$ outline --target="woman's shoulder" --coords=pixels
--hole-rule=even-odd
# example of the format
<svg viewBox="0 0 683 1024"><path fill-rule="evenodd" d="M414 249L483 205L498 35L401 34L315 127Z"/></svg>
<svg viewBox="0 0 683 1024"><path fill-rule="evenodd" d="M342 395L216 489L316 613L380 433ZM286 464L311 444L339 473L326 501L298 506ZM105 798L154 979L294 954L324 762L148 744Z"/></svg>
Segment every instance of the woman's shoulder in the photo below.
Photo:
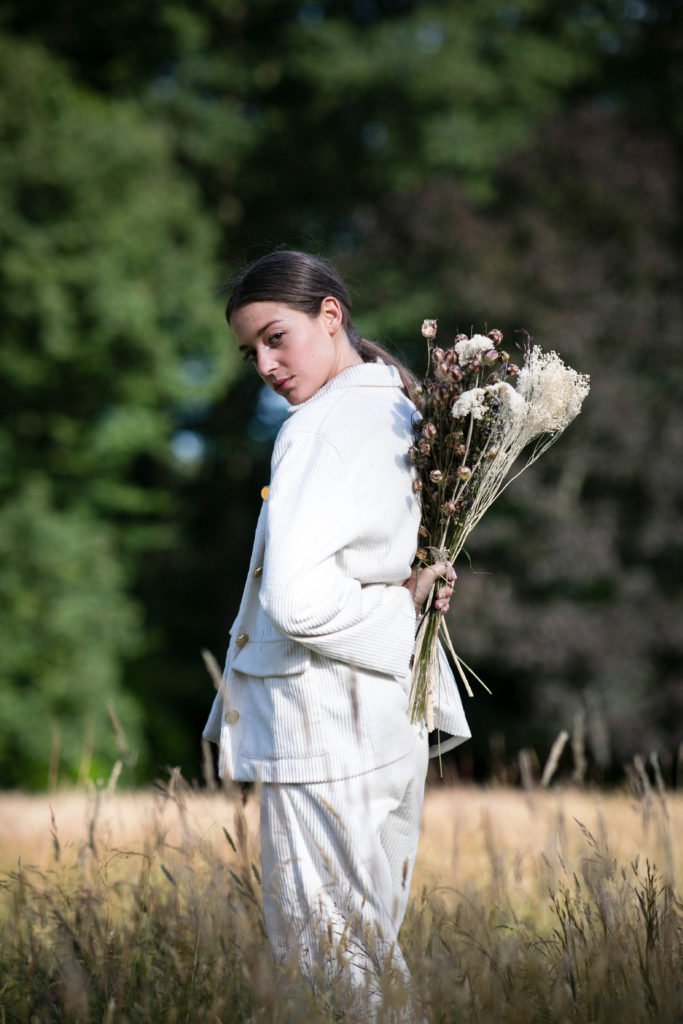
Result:
<svg viewBox="0 0 683 1024"><path fill-rule="evenodd" d="M351 368L359 372L352 374L346 370L310 400L292 412L281 428L275 446L291 444L298 437L308 436L331 445L339 451L353 454L368 441L374 446L385 444L393 450L397 447L407 449L412 440L412 425L416 410L401 388L400 378L392 367L365 364Z"/></svg>
<svg viewBox="0 0 683 1024"><path fill-rule="evenodd" d="M391 407L398 403L405 402L410 409L414 407L403 391L401 379L395 367L377 363L362 363L353 365L334 377L308 400L295 408L286 424L305 429L311 424L324 422L336 413L346 413L348 409L357 406L361 408L378 406Z"/></svg>

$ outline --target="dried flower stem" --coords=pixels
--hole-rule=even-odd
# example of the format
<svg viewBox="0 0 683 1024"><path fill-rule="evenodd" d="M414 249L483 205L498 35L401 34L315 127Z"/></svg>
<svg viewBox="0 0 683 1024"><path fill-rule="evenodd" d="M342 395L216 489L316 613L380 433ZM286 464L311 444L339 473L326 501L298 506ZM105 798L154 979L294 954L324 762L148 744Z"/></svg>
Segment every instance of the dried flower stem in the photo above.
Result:
<svg viewBox="0 0 683 1024"><path fill-rule="evenodd" d="M421 533L426 540L420 551L427 554L426 565L443 559L453 564L463 550L467 538L497 497L550 447L579 412L589 388L588 377L568 368L554 352L544 353L527 341L521 370L499 347L503 334L495 329L486 337L458 335L452 350L434 349L437 325L432 319L422 324L428 347L428 370L434 373L419 385L417 400L422 418L415 426L415 441L409 453L418 473L416 488L422 496L423 510ZM411 701L411 717L414 722L424 717L429 725L433 720L433 702L438 670L438 639L440 631L468 693L472 695L464 670L480 681L478 676L456 655L442 615L430 600L418 631ZM520 469L510 476L514 464L532 444L532 449Z"/></svg>

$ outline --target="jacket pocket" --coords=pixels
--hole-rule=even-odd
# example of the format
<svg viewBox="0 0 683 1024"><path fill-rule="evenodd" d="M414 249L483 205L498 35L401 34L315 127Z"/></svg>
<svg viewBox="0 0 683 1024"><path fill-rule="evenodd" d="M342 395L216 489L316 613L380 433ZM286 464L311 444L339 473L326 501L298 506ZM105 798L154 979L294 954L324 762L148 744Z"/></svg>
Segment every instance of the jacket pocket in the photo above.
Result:
<svg viewBox="0 0 683 1024"><path fill-rule="evenodd" d="M306 670L310 664L310 653L304 646L286 637L266 638L261 639L257 638L251 639L242 647L235 651L231 667L235 671L251 676L263 678L275 676L288 676L300 674Z"/></svg>

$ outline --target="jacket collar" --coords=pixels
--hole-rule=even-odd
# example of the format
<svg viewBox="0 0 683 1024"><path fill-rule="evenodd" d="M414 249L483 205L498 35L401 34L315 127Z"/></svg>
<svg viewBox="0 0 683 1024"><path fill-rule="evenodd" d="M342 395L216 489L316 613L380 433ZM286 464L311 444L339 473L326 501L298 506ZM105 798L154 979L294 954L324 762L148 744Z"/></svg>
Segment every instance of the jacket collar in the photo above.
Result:
<svg viewBox="0 0 683 1024"><path fill-rule="evenodd" d="M290 408L289 412L294 413L327 394L336 390L361 386L378 387L402 387L402 382L397 369L378 360L377 362L356 364L344 370L320 388L317 392L304 402Z"/></svg>

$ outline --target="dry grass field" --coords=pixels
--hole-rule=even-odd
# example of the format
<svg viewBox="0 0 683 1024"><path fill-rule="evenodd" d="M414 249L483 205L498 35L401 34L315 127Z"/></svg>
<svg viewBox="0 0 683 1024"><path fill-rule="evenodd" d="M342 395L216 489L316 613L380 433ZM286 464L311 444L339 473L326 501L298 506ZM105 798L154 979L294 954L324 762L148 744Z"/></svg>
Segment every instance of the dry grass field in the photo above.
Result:
<svg viewBox="0 0 683 1024"><path fill-rule="evenodd" d="M620 864L628 864L636 857L649 858L676 888L683 880L683 795L649 793L639 796L574 789L540 790L528 793L508 787L488 788L450 786L434 783L427 790L420 846L412 888L413 899L424 888L456 891L489 886L495 877L506 889L531 890L565 859L574 865L592 853L583 829L602 841ZM245 817L248 840L256 857L258 830L258 800L251 793L244 804L227 793L181 790L180 794L171 787L165 789L109 794L67 791L46 795L0 794L0 873L15 871L18 862L47 870L54 862L56 837L62 861L79 857L92 838L96 849L109 852L124 862L144 853L152 838L163 846L170 862L189 845L211 844L221 854L225 849L224 827L233 834L236 806Z"/></svg>
<svg viewBox="0 0 683 1024"><path fill-rule="evenodd" d="M437 783L428 788L420 849L402 941L418 992L387 997L384 1019L438 1022L663 1021L683 1021L683 919L679 897L683 875L683 797L652 789L644 775L638 795L580 790L453 787ZM152 792L60 792L50 795L0 794L1 945L0 950L0 1021L42 1024L49 1021L106 1022L305 1022L362 1019L334 1001L282 977L270 962L259 909L258 808L254 793L243 804L238 794L195 792L176 779Z"/></svg>

